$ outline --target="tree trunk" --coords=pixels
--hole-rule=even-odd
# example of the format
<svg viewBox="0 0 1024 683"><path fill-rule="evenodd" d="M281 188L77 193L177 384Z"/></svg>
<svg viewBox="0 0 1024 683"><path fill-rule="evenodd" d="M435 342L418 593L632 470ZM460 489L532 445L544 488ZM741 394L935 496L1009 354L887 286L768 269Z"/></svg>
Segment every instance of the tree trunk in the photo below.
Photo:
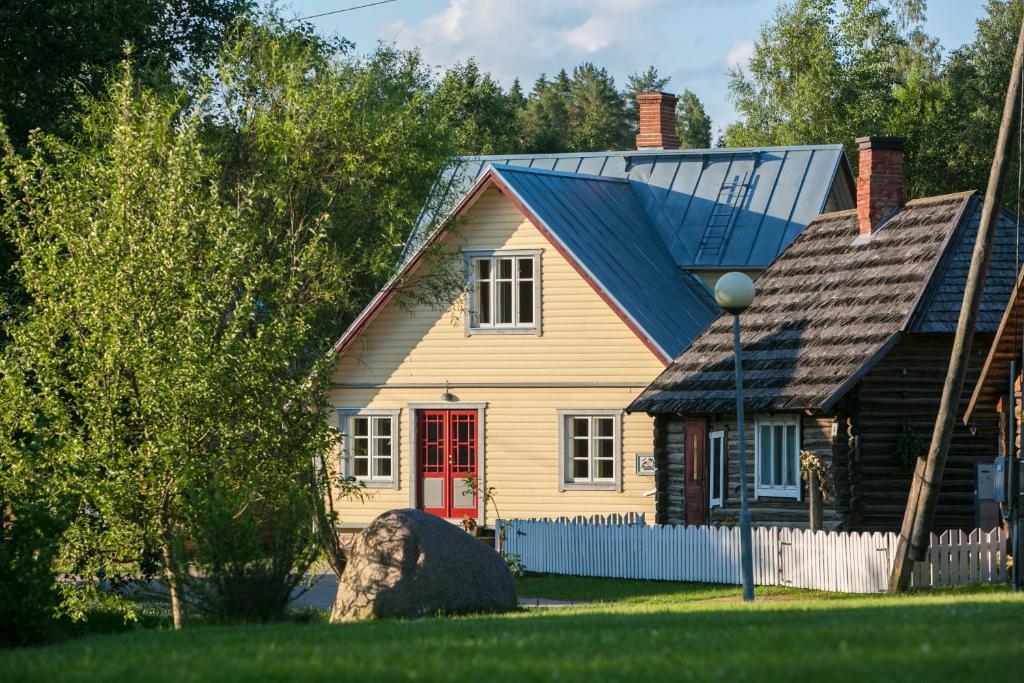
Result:
<svg viewBox="0 0 1024 683"><path fill-rule="evenodd" d="M162 549L164 563L165 577L168 587L173 624L175 630L181 629L184 624L185 616L182 593L181 577L169 542L165 540Z"/></svg>

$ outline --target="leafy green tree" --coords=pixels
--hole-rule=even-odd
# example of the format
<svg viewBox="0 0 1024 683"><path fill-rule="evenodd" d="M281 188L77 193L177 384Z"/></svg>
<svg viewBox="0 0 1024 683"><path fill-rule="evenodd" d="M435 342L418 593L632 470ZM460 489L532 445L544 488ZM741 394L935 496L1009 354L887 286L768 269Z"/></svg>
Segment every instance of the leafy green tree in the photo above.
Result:
<svg viewBox="0 0 1024 683"><path fill-rule="evenodd" d="M237 18L254 5L253 0L92 0L85 2L78 0L7 0L0 4L0 115L16 145L23 145L31 128L65 133L82 95L99 93L110 70L123 60L125 43L133 45L135 61L153 81L201 72L212 63L227 32Z"/></svg>
<svg viewBox="0 0 1024 683"><path fill-rule="evenodd" d="M451 132L459 154L505 154L517 152L518 145L517 113L522 101L521 90L506 95L488 72L481 72L475 60L471 59L464 64L457 64L446 71L435 90L433 106L441 111L442 125ZM519 88L517 81L513 88Z"/></svg>
<svg viewBox="0 0 1024 683"><path fill-rule="evenodd" d="M741 119L726 130L725 137L728 146L748 146L840 142L846 145L854 162L854 139L860 135L893 133L893 119L900 105L899 94L911 78L919 81L935 78L935 44L921 32L922 4L916 0L888 3L871 0L798 0L780 5L771 20L763 27L747 69L737 68L730 73L730 93Z"/></svg>
<svg viewBox="0 0 1024 683"><path fill-rule="evenodd" d="M681 148L702 149L711 147L711 119L700 100L694 93L687 89L682 94L676 107L677 121L676 126Z"/></svg>
<svg viewBox="0 0 1024 683"><path fill-rule="evenodd" d="M0 227L19 251L16 270L28 294L26 307L4 325L9 341L0 357L0 493L3 510L41 508L63 528L53 565L84 580L62 584L62 611L81 618L87 599L98 599L96 577L104 570L111 579L159 574L169 587L175 626L183 624L188 605L220 618L268 619L281 615L291 591L321 546L333 550L332 564L342 564L340 545L314 537L314 527L332 538L335 520L325 506L328 491L347 487L324 468L337 436L324 419L330 344L379 281L390 274L402 239L451 149L433 100L432 81L416 55L383 49L362 59L345 55L307 31L272 20L242 26L215 71L210 91L198 99L155 93L126 71L108 95L91 102L72 142L45 133L31 140L24 155L7 143L0 168Z"/></svg>

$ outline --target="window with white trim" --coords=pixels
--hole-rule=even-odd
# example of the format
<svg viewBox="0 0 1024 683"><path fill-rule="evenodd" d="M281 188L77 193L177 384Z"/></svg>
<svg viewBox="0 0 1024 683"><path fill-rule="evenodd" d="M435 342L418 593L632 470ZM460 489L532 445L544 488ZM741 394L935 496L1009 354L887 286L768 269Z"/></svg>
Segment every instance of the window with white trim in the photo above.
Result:
<svg viewBox="0 0 1024 683"><path fill-rule="evenodd" d="M756 420L755 447L756 485L755 490L758 496L800 498L800 487L799 464L800 442L799 416L794 415L770 417Z"/></svg>
<svg viewBox="0 0 1024 683"><path fill-rule="evenodd" d="M561 478L562 490L573 489L619 490L621 483L621 410L564 410L559 412L561 442L560 446Z"/></svg>
<svg viewBox="0 0 1024 683"><path fill-rule="evenodd" d="M398 487L398 410L359 410L349 411L339 410L339 427L343 437L342 470L344 476L354 478L371 487Z"/></svg>
<svg viewBox="0 0 1024 683"><path fill-rule="evenodd" d="M525 251L467 252L468 263L471 279L471 303L468 329L472 332L501 331L539 333L540 301L540 252L536 250Z"/></svg>
<svg viewBox="0 0 1024 683"><path fill-rule="evenodd" d="M714 431L709 436L709 448L710 474L709 479L710 501L710 507L722 507L726 497L726 464L725 431Z"/></svg>

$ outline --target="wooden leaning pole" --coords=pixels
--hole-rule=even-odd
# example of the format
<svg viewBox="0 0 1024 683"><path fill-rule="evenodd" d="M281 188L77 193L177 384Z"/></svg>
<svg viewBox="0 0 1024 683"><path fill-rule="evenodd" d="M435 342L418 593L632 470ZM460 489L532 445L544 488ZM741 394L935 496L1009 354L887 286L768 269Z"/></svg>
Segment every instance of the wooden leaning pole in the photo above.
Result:
<svg viewBox="0 0 1024 683"><path fill-rule="evenodd" d="M993 160L986 190L980 224L975 243L959 319L934 431L926 460L918 460L912 481L889 584L890 591L904 591L909 588L915 562L922 561L928 548L939 491L969 363L973 335L990 259L995 229L998 219L1012 138L1010 134L1018 118L1022 67L1024 63L1024 22L1022 22Z"/></svg>

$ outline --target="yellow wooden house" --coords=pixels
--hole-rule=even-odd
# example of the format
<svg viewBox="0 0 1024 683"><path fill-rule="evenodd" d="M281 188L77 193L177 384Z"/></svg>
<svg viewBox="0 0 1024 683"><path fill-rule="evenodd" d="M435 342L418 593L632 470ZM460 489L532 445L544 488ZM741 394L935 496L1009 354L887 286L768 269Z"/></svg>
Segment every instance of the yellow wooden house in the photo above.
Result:
<svg viewBox="0 0 1024 683"><path fill-rule="evenodd" d="M644 414L625 415L624 408L718 315L708 284L726 270L758 271L768 265L819 212L853 207L849 169L840 146L678 151L663 137L659 148L600 153L464 158L439 181L432 204L450 207L441 221L425 211L404 252L399 277L383 289L337 342L331 389L332 419L344 436L338 463L341 472L365 483L367 499L344 501L339 512L343 527L359 527L389 508L414 507L457 521L469 516L482 525L493 524L496 508L505 519L642 512L653 522L655 503L652 419ZM401 304L398 285L426 268L450 268L465 274L465 290L447 307ZM488 506L481 491L494 491Z"/></svg>

